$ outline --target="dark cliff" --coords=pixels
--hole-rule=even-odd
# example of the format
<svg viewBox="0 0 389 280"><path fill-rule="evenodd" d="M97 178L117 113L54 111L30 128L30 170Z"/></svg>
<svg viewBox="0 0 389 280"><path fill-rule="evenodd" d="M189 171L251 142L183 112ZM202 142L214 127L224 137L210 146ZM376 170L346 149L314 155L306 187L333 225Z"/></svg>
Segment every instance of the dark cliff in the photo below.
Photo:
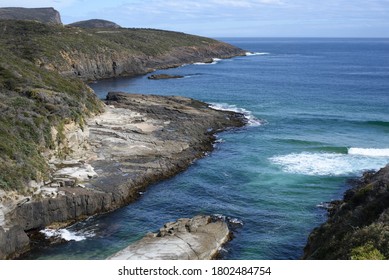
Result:
<svg viewBox="0 0 389 280"><path fill-rule="evenodd" d="M52 8L32 8L10 7L5 8L0 8L0 20L28 20L51 24L62 24L61 19L59 12Z"/></svg>
<svg viewBox="0 0 389 280"><path fill-rule="evenodd" d="M368 172L357 182L355 182L356 186L345 193L343 200L333 202L329 212L329 217L326 223L315 229L310 235L304 251L304 259L389 259L389 165L375 173Z"/></svg>

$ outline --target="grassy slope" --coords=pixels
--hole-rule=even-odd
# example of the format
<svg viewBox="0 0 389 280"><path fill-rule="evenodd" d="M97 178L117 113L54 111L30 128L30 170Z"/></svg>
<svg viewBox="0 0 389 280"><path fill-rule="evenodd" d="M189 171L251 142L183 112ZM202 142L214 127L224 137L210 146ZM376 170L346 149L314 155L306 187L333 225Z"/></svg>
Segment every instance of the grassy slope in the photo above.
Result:
<svg viewBox="0 0 389 280"><path fill-rule="evenodd" d="M85 29L55 25L50 25L29 21L22 21L0 20L0 189L23 189L28 181L32 179L40 180L45 178L49 175L47 165L40 153L45 149L51 149L62 139L61 129L66 122L75 121L81 124L86 116L100 111L103 107L91 89L79 80L62 77L56 71L62 64L66 63L60 52L75 51L96 55L103 52L119 52L131 55L143 54L149 56L155 56L169 52L172 48L186 46L201 46L213 44L217 42L211 39L174 32L148 29L113 29L109 30ZM56 139L52 139L51 132L51 127L56 127L59 131Z"/></svg>

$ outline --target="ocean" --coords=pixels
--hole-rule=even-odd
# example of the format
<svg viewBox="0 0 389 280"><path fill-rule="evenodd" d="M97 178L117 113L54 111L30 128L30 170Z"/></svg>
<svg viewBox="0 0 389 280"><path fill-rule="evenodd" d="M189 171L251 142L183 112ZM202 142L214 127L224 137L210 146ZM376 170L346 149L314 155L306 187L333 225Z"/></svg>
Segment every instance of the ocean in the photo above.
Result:
<svg viewBox="0 0 389 280"><path fill-rule="evenodd" d="M150 80L145 76L105 80L90 84L98 96L104 99L108 91L122 91L134 93L187 96L210 103L215 108L235 110L246 114L250 123L243 128L220 133L214 151L177 176L149 187L138 201L114 212L90 218L61 231L46 233L60 235L72 241L33 251L26 258L35 259L103 259L142 237L148 232L157 230L167 222L180 218L203 214L222 216L231 222L234 239L222 250L221 259L300 259L309 233L326 220L325 202L340 199L349 186L349 180L361 176L365 170L377 170L389 163L389 39L348 39L242 38L220 38L224 41L249 51L247 56L215 61L210 64L194 64L155 72L185 76L181 79Z"/></svg>

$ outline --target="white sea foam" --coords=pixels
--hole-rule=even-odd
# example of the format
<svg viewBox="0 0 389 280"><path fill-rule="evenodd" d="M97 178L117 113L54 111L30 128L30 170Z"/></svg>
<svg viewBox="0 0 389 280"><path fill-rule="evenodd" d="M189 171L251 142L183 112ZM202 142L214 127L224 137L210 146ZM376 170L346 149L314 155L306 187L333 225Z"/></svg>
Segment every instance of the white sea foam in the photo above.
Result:
<svg viewBox="0 0 389 280"><path fill-rule="evenodd" d="M370 157L389 157L389 148L380 149L374 148L349 148L348 150L348 154L353 155L358 155Z"/></svg>
<svg viewBox="0 0 389 280"><path fill-rule="evenodd" d="M231 105L226 103L211 103L209 107L215 109L215 110L226 111L230 111L240 113L244 115L248 122L249 127L250 126L258 126L262 125L267 122L257 119L252 113L252 112L243 108L240 108L235 105Z"/></svg>
<svg viewBox="0 0 389 280"><path fill-rule="evenodd" d="M84 240L88 237L90 237L94 236L94 232L85 232L79 233L73 232L67 229L49 229L47 228L40 231L42 233L48 238L54 237L55 238L59 238L63 239L67 241L80 241Z"/></svg>
<svg viewBox="0 0 389 280"><path fill-rule="evenodd" d="M193 65L213 65L219 63L217 61L213 61L211 62L201 62L193 63Z"/></svg>
<svg viewBox="0 0 389 280"><path fill-rule="evenodd" d="M242 226L244 224L243 221L237 218L230 217L220 214L216 213L216 214L211 215L218 219L225 221L226 221L231 224L233 225L237 225Z"/></svg>
<svg viewBox="0 0 389 280"><path fill-rule="evenodd" d="M349 154L327 153L312 153L304 152L302 153L294 153L286 155L277 156L270 158L270 161L275 164L280 166L284 172L296 174L320 176L338 176L355 174L359 174L365 170L377 170L386 165L389 161L389 157L369 157Z"/></svg>
<svg viewBox="0 0 389 280"><path fill-rule="evenodd" d="M244 55L249 56L253 56L264 55L268 55L271 53L265 52L246 52L246 54Z"/></svg>
<svg viewBox="0 0 389 280"><path fill-rule="evenodd" d="M213 65L218 63L218 62L223 60L224 59L216 58L212 58L212 62L197 62L192 64L195 65Z"/></svg>

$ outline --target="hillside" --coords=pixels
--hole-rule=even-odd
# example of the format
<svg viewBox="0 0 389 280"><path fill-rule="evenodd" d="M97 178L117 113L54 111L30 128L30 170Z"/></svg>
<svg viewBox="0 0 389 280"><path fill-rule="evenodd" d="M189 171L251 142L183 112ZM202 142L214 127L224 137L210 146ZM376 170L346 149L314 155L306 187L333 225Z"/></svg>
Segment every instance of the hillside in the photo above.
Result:
<svg viewBox="0 0 389 280"><path fill-rule="evenodd" d="M105 20L97 19L92 19L90 20L80 21L69 24L69 26L84 28L120 28L122 27L113 22Z"/></svg>
<svg viewBox="0 0 389 280"><path fill-rule="evenodd" d="M67 147L63 145L63 126L68 123L75 122L82 126L85 117L98 113L102 110L102 105L89 87L84 84L85 81L112 77L145 74L157 68L175 67L187 63L210 60L214 57L224 58L244 54L242 50L221 42L206 38L174 32L146 29L87 29L58 25L49 25L33 21L1 20L0 25L0 159L0 189L23 189L31 179L41 181L49 176L48 167L42 154L48 150L56 151L58 155L66 157Z"/></svg>

